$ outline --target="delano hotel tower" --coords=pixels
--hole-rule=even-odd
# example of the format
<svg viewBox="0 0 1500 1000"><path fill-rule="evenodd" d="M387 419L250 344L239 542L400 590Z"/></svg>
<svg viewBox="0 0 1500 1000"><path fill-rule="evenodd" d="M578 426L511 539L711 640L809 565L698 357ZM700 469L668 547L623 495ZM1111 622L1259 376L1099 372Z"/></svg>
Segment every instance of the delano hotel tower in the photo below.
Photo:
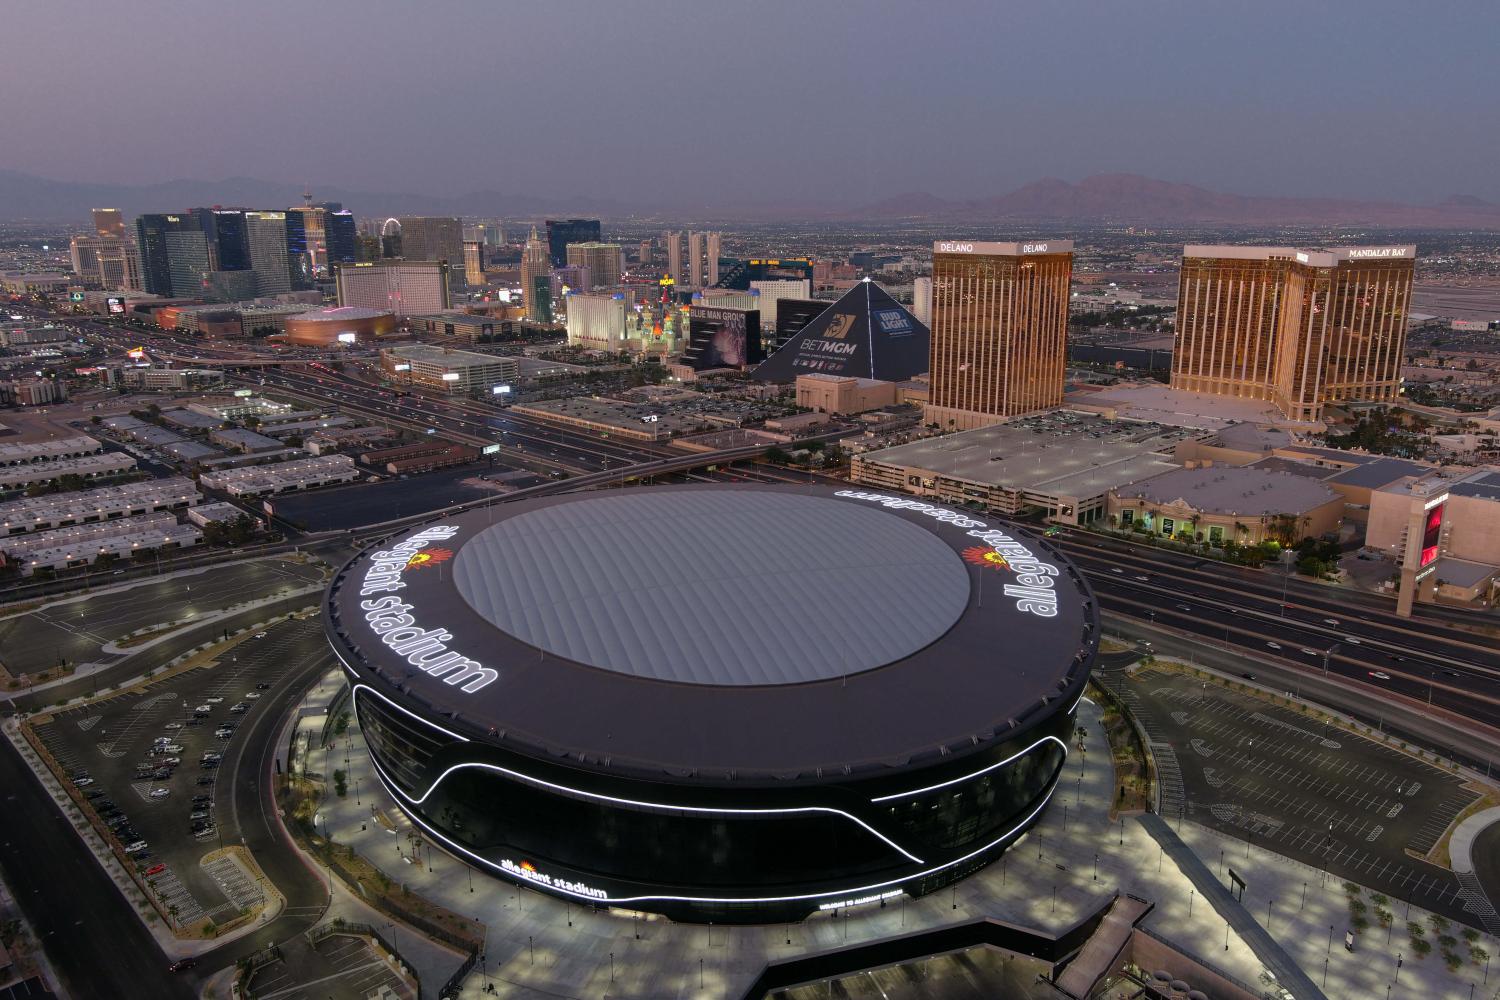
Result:
<svg viewBox="0 0 1500 1000"><path fill-rule="evenodd" d="M1389 402L1398 399L1416 247L1410 245L1306 250L1285 247L1185 246L1181 272L1171 384L1177 389L1271 401L1290 420L1315 421L1326 404L1360 401Z"/></svg>
<svg viewBox="0 0 1500 1000"><path fill-rule="evenodd" d="M1021 242L938 241L934 244L931 318L930 401L923 418L944 428L965 429L993 424L1018 415L1061 404L1066 356L1066 329L1073 255L1072 241L1034 240Z"/></svg>

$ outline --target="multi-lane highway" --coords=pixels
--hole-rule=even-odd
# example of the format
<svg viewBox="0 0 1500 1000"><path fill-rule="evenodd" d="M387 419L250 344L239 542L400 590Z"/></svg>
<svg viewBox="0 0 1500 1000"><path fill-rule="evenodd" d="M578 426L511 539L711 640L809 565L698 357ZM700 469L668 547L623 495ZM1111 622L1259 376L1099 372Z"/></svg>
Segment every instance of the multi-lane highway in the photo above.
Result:
<svg viewBox="0 0 1500 1000"><path fill-rule="evenodd" d="M1299 665L1307 671L1333 674L1422 701L1500 729L1500 651L1489 636L1452 627L1463 611L1421 606L1411 620L1396 616L1388 599L1125 542L1088 533L1069 531L1051 540L1089 576L1104 609L1190 634L1206 642Z"/></svg>

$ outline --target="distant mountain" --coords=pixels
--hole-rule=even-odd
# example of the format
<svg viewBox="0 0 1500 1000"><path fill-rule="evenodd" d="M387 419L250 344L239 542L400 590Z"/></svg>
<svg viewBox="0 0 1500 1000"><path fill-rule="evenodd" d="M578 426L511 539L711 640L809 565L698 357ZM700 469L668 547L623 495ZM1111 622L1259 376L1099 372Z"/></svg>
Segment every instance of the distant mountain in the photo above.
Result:
<svg viewBox="0 0 1500 1000"><path fill-rule="evenodd" d="M68 222L84 226L93 207L116 207L128 216L149 212L177 211L199 206L226 205L272 209L302 204L302 186L240 177L218 181L176 180L147 185L90 184L51 180L14 171L0 170L0 218ZM588 197L548 198L484 191L448 198L405 193L371 192L316 186L311 189L316 202L336 201L361 216L397 215L528 216L551 214L586 214L610 216L625 214L622 206Z"/></svg>
<svg viewBox="0 0 1500 1000"><path fill-rule="evenodd" d="M974 221L1014 220L1109 221L1163 224L1296 225L1338 224L1401 227L1463 227L1500 228L1500 206L1472 196L1454 196L1439 204L1423 206L1385 202L1333 199L1252 197L1216 192L1200 187L1126 174L1108 174L1089 177L1075 184L1053 178L1035 182L998 197L962 201L948 200L924 193L904 194L840 215L846 218L888 219L917 218Z"/></svg>

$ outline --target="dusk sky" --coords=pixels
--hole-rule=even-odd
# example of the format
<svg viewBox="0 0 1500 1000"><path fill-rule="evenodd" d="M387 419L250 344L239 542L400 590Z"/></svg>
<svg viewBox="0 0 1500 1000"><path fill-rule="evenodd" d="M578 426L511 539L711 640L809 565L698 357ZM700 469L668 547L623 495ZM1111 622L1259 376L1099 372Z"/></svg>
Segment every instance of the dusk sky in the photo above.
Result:
<svg viewBox="0 0 1500 1000"><path fill-rule="evenodd" d="M995 195L1040 178L1126 171L1243 194L1356 197L1428 202L1462 192L1500 202L1500 3L1317 3L1033 2L639 2L318 0L193 3L146 0L13 0L5 5L0 91L6 95L0 167L66 180L138 183L237 176L361 189L453 195L479 189L543 196L576 195L690 208L730 203L857 204L912 190L959 198Z"/></svg>

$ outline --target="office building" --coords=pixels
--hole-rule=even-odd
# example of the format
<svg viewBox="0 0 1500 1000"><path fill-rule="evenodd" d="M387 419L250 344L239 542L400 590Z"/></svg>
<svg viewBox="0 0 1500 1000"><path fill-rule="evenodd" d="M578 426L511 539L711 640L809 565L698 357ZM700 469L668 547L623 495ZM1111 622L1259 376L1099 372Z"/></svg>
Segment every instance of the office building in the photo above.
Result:
<svg viewBox="0 0 1500 1000"><path fill-rule="evenodd" d="M380 779L423 835L498 878L571 902L696 922L768 924L883 900L927 896L994 861L1037 820L1064 773L1100 636L1098 607L1075 567L1023 530L892 495L805 485L636 488L515 501L404 530L342 568L328 588L324 630L357 691L353 706Z"/></svg>
<svg viewBox="0 0 1500 1000"><path fill-rule="evenodd" d="M128 237L123 215L119 209L110 208L92 209L92 219L96 234L100 237L124 240Z"/></svg>
<svg viewBox="0 0 1500 1000"><path fill-rule="evenodd" d="M381 349L381 368L395 381L418 385L451 393L473 393L494 394L496 387L509 387L517 381L519 368L515 358L425 345Z"/></svg>
<svg viewBox="0 0 1500 1000"><path fill-rule="evenodd" d="M630 311L624 294L619 292L575 293L566 296L567 320L567 340L569 345L604 351L618 351L623 349L627 335L627 315Z"/></svg>
<svg viewBox="0 0 1500 1000"><path fill-rule="evenodd" d="M589 273L589 284L585 290L592 290L596 288L612 288L620 284L622 248L617 244L589 242L569 244L566 249L566 266L587 268Z"/></svg>
<svg viewBox="0 0 1500 1000"><path fill-rule="evenodd" d="M1171 387L1210 394L1270 401L1291 421L1317 421L1325 405L1347 402L1392 402L1398 398L1416 247L1412 246L1352 247L1320 251L1284 247L1190 246L1184 248L1171 376Z"/></svg>
<svg viewBox="0 0 1500 1000"><path fill-rule="evenodd" d="M448 264L438 261L381 260L338 265L335 269L338 306L353 306L380 312L389 312L398 317L444 311L451 307Z"/></svg>
<svg viewBox="0 0 1500 1000"><path fill-rule="evenodd" d="M255 295L270 296L289 292L292 288L285 212L254 211L245 213L245 225L250 269L255 277Z"/></svg>
<svg viewBox="0 0 1500 1000"><path fill-rule="evenodd" d="M463 261L464 255L462 225L459 219L450 217L400 217L402 257L410 261L444 261L456 270Z"/></svg>
<svg viewBox="0 0 1500 1000"><path fill-rule="evenodd" d="M913 302L912 313L923 324L930 326L931 322L932 292L932 278L928 276L914 278L912 298Z"/></svg>
<svg viewBox="0 0 1500 1000"><path fill-rule="evenodd" d="M597 243L601 241L602 230L599 220L581 219L576 218L563 220L546 219L545 226L549 261L552 266L563 266L567 261L566 249L569 244L580 243Z"/></svg>
<svg viewBox="0 0 1500 1000"><path fill-rule="evenodd" d="M463 258L465 279L466 284L471 287L482 287L486 282L484 270L484 243L480 240L464 240L464 254Z"/></svg>
<svg viewBox="0 0 1500 1000"><path fill-rule="evenodd" d="M1013 242L938 241L934 245L930 368L932 397L923 419L947 429L968 429L1061 404L1066 354L1066 332L1073 253L1072 241L1033 240Z"/></svg>
<svg viewBox="0 0 1500 1000"><path fill-rule="evenodd" d="M553 322L552 295L550 284L550 261L548 243L540 239L534 226L523 250L521 269L524 305L527 318L534 322L549 324Z"/></svg>

